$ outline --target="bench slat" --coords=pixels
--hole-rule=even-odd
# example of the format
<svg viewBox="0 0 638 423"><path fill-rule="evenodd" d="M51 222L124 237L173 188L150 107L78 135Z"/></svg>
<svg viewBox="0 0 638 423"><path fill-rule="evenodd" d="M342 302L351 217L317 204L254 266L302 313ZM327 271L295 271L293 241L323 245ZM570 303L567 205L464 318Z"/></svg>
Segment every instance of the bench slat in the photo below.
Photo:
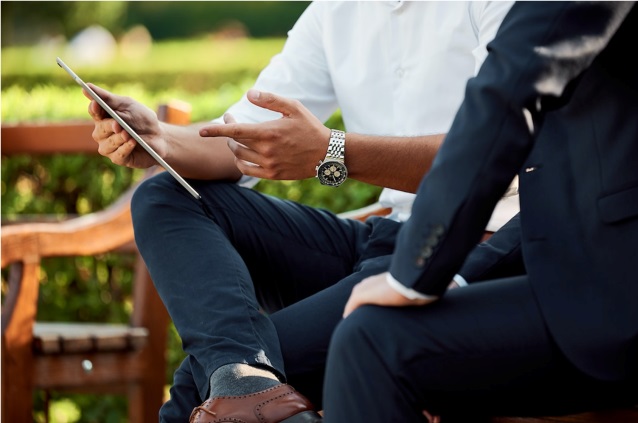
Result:
<svg viewBox="0 0 638 423"><path fill-rule="evenodd" d="M126 325L104 324L62 323L36 322L34 326L34 348L36 353L41 354L74 353L79 353L103 351L121 351L141 349L146 343L148 336L148 329L139 327L131 327Z"/></svg>
<svg viewBox="0 0 638 423"><path fill-rule="evenodd" d="M2 155L26 154L35 155L66 154L84 154L97 155L97 145L91 136L95 126L93 120L59 123L35 124L3 124L1 128L2 150Z"/></svg>

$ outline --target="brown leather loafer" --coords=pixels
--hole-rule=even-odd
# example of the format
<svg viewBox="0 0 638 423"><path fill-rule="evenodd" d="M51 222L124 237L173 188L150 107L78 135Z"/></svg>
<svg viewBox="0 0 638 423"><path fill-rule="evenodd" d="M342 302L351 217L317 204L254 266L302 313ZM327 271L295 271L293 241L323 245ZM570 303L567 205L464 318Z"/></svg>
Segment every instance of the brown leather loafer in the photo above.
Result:
<svg viewBox="0 0 638 423"><path fill-rule="evenodd" d="M189 423L221 423L225 422L240 423L318 423L322 422L321 416L314 411L311 402L291 386L286 384L282 384L257 393L240 396L231 396L217 397L209 399L194 409L190 417Z"/></svg>

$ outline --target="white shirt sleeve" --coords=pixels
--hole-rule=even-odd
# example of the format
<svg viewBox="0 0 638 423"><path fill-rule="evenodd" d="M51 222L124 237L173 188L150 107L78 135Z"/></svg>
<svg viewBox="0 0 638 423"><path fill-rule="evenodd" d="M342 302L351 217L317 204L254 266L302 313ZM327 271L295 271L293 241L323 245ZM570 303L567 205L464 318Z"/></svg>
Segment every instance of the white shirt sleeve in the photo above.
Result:
<svg viewBox="0 0 638 423"><path fill-rule="evenodd" d="M254 87L260 91L271 92L284 97L296 99L303 103L306 108L322 122L328 119L338 109L338 104L327 62L323 42L323 14L329 12L330 2L312 2L302 14L290 31L281 53L274 56L257 78ZM241 123L255 123L280 118L280 114L252 105L245 96L227 110Z"/></svg>
<svg viewBox="0 0 638 423"><path fill-rule="evenodd" d="M397 281L388 271L387 276L387 281L391 288L392 288L400 294L407 298L412 300L415 299L437 299L437 296L429 296L421 293L415 290L409 288Z"/></svg>
<svg viewBox="0 0 638 423"><path fill-rule="evenodd" d="M302 14L290 31L281 53L274 55L269 64L261 71L254 85L256 89L301 101L308 110L322 121L326 120L339 108L325 56L322 40L322 14L327 12L323 2L312 2ZM227 110L239 123L257 123L280 118L282 114L255 106L244 96ZM255 186L260 179L243 175L237 183L248 188ZM223 117L212 120L223 124Z"/></svg>
<svg viewBox="0 0 638 423"><path fill-rule="evenodd" d="M457 287L463 287L468 285L468 283L461 275L457 274L453 277L453 281L459 286Z"/></svg>
<svg viewBox="0 0 638 423"><path fill-rule="evenodd" d="M476 35L478 40L478 45L472 52L475 58L475 74L477 74L488 53L486 46L495 36L501 24L502 20L514 3L510 1L488 1L486 2L470 2L470 18Z"/></svg>

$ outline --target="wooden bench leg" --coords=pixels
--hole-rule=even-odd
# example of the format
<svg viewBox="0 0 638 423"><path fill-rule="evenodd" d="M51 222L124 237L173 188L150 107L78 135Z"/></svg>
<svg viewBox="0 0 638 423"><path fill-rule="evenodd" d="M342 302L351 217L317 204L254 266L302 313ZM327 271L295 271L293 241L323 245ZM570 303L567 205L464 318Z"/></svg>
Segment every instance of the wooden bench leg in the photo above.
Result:
<svg viewBox="0 0 638 423"><path fill-rule="evenodd" d="M156 420L164 398L164 389L166 382L165 370L167 362L165 354L157 354L156 351L166 351L167 346L168 330L170 319L167 311L156 290L146 267L139 253L135 273L135 288L136 308L133 312L132 320L137 326L149 328L151 335L148 340L148 344L142 354L142 359L146 368L142 382L129 393L129 422L138 422ZM140 314L140 310L144 310L144 314Z"/></svg>
<svg viewBox="0 0 638 423"><path fill-rule="evenodd" d="M38 285L39 266L35 263L25 263L11 267L8 281L10 294L3 305L2 316L2 373L1 377L2 397L2 422L32 422L32 418L34 377L33 373L32 332L33 322L35 318L39 284ZM24 275L36 282L23 284L19 283Z"/></svg>

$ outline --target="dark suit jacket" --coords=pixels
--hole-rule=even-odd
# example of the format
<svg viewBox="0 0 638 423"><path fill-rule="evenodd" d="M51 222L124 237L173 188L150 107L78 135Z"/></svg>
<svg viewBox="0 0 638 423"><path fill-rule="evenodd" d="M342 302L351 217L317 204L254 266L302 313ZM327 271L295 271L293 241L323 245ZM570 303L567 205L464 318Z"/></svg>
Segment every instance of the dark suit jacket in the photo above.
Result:
<svg viewBox="0 0 638 423"><path fill-rule="evenodd" d="M521 270L523 264L549 329L566 356L585 373L610 381L638 376L638 59L638 7L631 2L522 2L514 5L489 47L490 53L476 78L468 82L465 99L432 168L420 186L411 218L400 231L390 273L406 286L430 295L442 295L451 278L479 239L494 206L516 173L520 177L521 213L486 245L472 251L460 272L470 281Z"/></svg>

